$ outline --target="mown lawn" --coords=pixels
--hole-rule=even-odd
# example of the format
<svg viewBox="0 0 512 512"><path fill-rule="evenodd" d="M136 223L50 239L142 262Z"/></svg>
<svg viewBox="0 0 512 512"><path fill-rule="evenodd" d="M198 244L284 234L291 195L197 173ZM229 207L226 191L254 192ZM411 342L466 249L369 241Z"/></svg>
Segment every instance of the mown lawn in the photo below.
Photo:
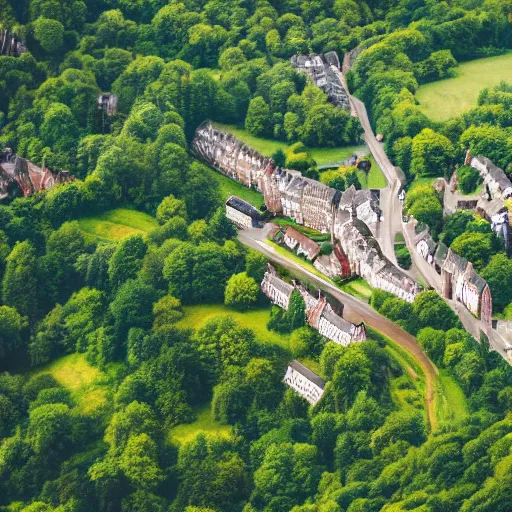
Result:
<svg viewBox="0 0 512 512"><path fill-rule="evenodd" d="M253 330L259 342L264 343L275 343L287 349L289 348L290 336L270 331L266 328L267 323L270 317L270 308L251 308L250 310L243 312L231 309L222 304L202 305L188 306L184 306L185 316L177 325L179 327L187 327L195 329L201 328L209 320L215 317L224 316L230 316L242 326Z"/></svg>
<svg viewBox="0 0 512 512"><path fill-rule="evenodd" d="M157 220L145 213L130 209L124 208L119 208L92 216L79 219L79 225L86 238L93 241L118 241L128 236L139 233L143 235L147 234L158 226Z"/></svg>
<svg viewBox="0 0 512 512"><path fill-rule="evenodd" d="M238 196L251 204L257 208L261 208L264 203L264 199L262 194L243 185L225 176L220 173L208 168L208 175L218 183L221 196L224 202L232 195Z"/></svg>
<svg viewBox="0 0 512 512"><path fill-rule="evenodd" d="M197 434L202 433L208 436L225 438L229 438L231 436L232 430L230 426L221 424L215 421L211 412L209 403L207 403L194 410L198 418L193 423L187 424L182 424L175 427L170 430L169 435L172 442L185 443L193 439Z"/></svg>
<svg viewBox="0 0 512 512"><path fill-rule="evenodd" d="M512 82L512 52L504 55L474 60L461 64L456 68L454 77L442 80L421 86L416 93L416 97L420 104L420 109L434 121L443 121L460 114L464 111L477 105L478 95L483 88L495 86L501 81Z"/></svg>
<svg viewBox="0 0 512 512"><path fill-rule="evenodd" d="M77 353L62 357L45 366L33 373L32 378L44 374L50 374L60 385L69 390L80 411L87 413L109 406L108 393L109 388L106 382L106 375L97 368L90 365L85 358L85 354Z"/></svg>

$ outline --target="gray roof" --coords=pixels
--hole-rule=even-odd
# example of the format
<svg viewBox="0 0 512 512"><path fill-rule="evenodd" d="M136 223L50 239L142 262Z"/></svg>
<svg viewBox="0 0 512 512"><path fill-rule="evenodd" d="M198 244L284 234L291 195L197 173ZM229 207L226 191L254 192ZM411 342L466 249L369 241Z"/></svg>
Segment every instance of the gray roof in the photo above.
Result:
<svg viewBox="0 0 512 512"><path fill-rule="evenodd" d="M491 160L487 158L482 156L478 156L477 159L486 167L488 172L494 180L498 183L500 188L502 191L509 187L512 187L512 183L501 168L497 167Z"/></svg>
<svg viewBox="0 0 512 512"><path fill-rule="evenodd" d="M338 315L326 309L325 309L322 315L328 322L334 325L339 329L344 332L349 333L351 332L352 324L351 324Z"/></svg>
<svg viewBox="0 0 512 512"><path fill-rule="evenodd" d="M505 205L504 201L497 198L490 201L482 198L477 202L477 207L482 209L486 214L487 216L491 217L496 214L507 209Z"/></svg>
<svg viewBox="0 0 512 512"><path fill-rule="evenodd" d="M436 262L439 266L441 266L445 260L448 254L448 247L443 243L441 241L438 245L434 258Z"/></svg>
<svg viewBox="0 0 512 512"><path fill-rule="evenodd" d="M268 279L273 287L280 291L284 294L290 297L294 290L294 286L286 282L274 274L269 274Z"/></svg>
<svg viewBox="0 0 512 512"><path fill-rule="evenodd" d="M325 385L325 381L320 377L298 361L294 360L288 364L289 366L301 374L311 382L312 382L322 389L323 389Z"/></svg>
<svg viewBox="0 0 512 512"><path fill-rule="evenodd" d="M261 216L260 212L249 203L240 198L236 196L230 196L226 202L226 206L227 205L243 213L248 216L257 221L261 220Z"/></svg>

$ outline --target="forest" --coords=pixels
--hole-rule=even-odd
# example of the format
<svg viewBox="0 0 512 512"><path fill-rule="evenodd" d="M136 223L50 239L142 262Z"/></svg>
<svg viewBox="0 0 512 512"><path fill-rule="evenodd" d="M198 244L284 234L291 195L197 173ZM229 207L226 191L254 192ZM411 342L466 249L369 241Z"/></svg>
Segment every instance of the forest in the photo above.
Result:
<svg viewBox="0 0 512 512"><path fill-rule="evenodd" d="M444 378L457 388L461 413L432 425L426 409L420 371L379 332L370 330L366 342L345 347L329 342L305 324L304 303L296 296L288 313L270 306L258 288L268 261L242 245L224 210L226 195L213 171L195 158L189 147L196 129L205 119L240 127L252 135L285 142L299 151L278 155L283 164L318 178L315 161L302 148L332 148L361 144L360 121L329 103L327 96L290 65L291 55L332 51L355 58L346 79L351 93L364 101L376 133L383 133L386 152L412 183L405 209L430 227L433 235L473 262L492 290L495 310L512 316L512 262L487 222L461 211L443 218L441 198L425 183L456 172L463 190L474 191L479 178L463 165L465 149L486 156L512 174L512 85L503 83L481 91L477 106L445 122L433 122L421 110L414 95L419 86L451 75L459 62L508 52L512 47L510 0L183 0L0 0L0 26L22 39L28 51L18 56L0 56L0 146L51 170L67 171L77 179L29 197L12 197L0 204L0 512L510 512L512 508L512 370L483 340L473 340L444 301L433 291L422 292L411 304L374 289L370 305L414 336ZM323 398L313 407L281 382L292 358L306 362L327 381ZM84 220L106 218L122 211L146 214L149 226L127 236L96 237L83 230ZM179 442L171 433L197 421L204 407L226 435L199 433ZM118 110L108 114L97 106L101 92L118 96ZM194 307L226 312L199 322ZM345 168L332 177L342 189L349 184ZM248 328L243 321L252 312L263 315Z"/></svg>

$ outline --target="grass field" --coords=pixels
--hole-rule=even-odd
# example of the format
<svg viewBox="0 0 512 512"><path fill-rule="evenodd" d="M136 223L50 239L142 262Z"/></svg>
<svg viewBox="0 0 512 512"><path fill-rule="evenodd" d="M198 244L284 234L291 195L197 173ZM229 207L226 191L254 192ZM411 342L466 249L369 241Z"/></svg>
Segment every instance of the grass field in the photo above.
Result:
<svg viewBox="0 0 512 512"><path fill-rule="evenodd" d="M139 233L143 235L147 234L158 226L157 221L148 214L134 210L123 208L119 208L96 215L79 219L79 225L86 238L93 241L118 241L128 236Z"/></svg>
<svg viewBox="0 0 512 512"><path fill-rule="evenodd" d="M344 283L339 287L345 292L363 301L368 303L371 297L372 293L372 289L368 283L364 279L360 278L357 278Z"/></svg>
<svg viewBox="0 0 512 512"><path fill-rule="evenodd" d="M264 199L262 194L254 190L250 189L231 179L211 169L207 170L212 179L218 183L221 196L224 201L228 199L231 195L235 195L245 200L257 208L261 208L264 203Z"/></svg>
<svg viewBox="0 0 512 512"><path fill-rule="evenodd" d="M275 343L287 349L289 348L289 336L270 331L266 327L268 321L270 317L270 308L251 309L245 312L236 311L221 304L205 305L184 306L185 316L177 325L179 327L190 327L196 329L201 328L209 320L215 317L222 316L230 316L241 325L254 331L259 342L264 343Z"/></svg>
<svg viewBox="0 0 512 512"><path fill-rule="evenodd" d="M270 157L276 150L281 149L286 152L290 146L287 143L266 138L254 136L245 130L232 125L227 125L215 123L216 126L223 130L231 133L243 142L260 153L264 156ZM356 153L360 155L368 154L368 148L364 145L358 145L354 146L346 146L334 148L306 148L306 150L315 160L319 166L326 165L342 161Z"/></svg>
<svg viewBox="0 0 512 512"><path fill-rule="evenodd" d="M459 65L455 70L456 76L421 86L416 93L416 97L420 104L421 110L432 119L436 121L443 121L460 114L464 111L477 105L478 94L483 88L495 86L501 81L512 82L512 52L504 55L474 60Z"/></svg>
<svg viewBox="0 0 512 512"><path fill-rule="evenodd" d="M448 374L447 370L440 370L438 384L436 388L436 398L435 396L436 413L439 423L456 421L464 419L468 414L468 405L464 393L454 378Z"/></svg>
<svg viewBox="0 0 512 512"><path fill-rule="evenodd" d="M80 410L85 413L89 413L95 410L106 407L110 404L107 398L108 387L105 381L106 377L104 373L89 364L86 359L84 354L75 353L67 356L62 357L42 368L33 374L32 378L44 374L51 374L59 384L70 391L72 396Z"/></svg>
<svg viewBox="0 0 512 512"><path fill-rule="evenodd" d="M185 443L193 439L197 434L202 433L208 436L227 438L231 437L231 427L229 426L220 424L213 419L210 409L210 404L208 403L197 408L195 411L197 418L193 423L179 425L170 430L169 434L172 441L180 443Z"/></svg>

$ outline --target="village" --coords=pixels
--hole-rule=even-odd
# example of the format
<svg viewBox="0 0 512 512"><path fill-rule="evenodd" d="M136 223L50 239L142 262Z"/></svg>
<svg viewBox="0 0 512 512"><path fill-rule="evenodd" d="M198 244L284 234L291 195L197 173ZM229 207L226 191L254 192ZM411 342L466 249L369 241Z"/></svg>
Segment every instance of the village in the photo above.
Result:
<svg viewBox="0 0 512 512"><path fill-rule="evenodd" d="M207 120L197 129L193 144L196 154L215 169L236 181L263 194L266 210L274 217L289 218L299 225L330 235L333 248L331 254L322 254L320 245L292 226L284 227L274 225L268 235L272 240L304 258L326 277L346 279L355 276L365 279L372 288L381 289L409 302L423 289L414 278L384 255L377 239L386 212L381 211L378 191L358 190L353 186L341 192L304 176L298 171L277 167L271 158L264 157L231 134L222 131ZM504 321L492 323L492 296L488 285L474 270L472 263L459 256L441 242L436 245L427 228L413 238L414 250L435 272L441 281L440 291L443 298L458 302L478 321L486 335L497 335L497 328L508 334L509 328ZM512 195L512 184L503 171L485 157L472 157L468 152L465 163L479 171L484 184L482 197L468 206L491 223L492 228L504 241L505 247L509 247L509 220L504 201ZM340 108L351 109L349 97L340 78L338 57L332 52L325 55L293 56L291 64L306 75L329 96L331 102ZM263 222L260 212L240 198L230 197L226 203L226 216L242 229L261 229ZM267 272L261 288L272 302L287 309L286 295L294 289L276 276L275 269ZM331 322L328 339L341 344L339 334L333 335ZM301 367L289 368L290 375L301 373ZM405 191L400 187L400 201L405 201ZM506 342L505 351L511 355L512 346ZM317 390L319 384L310 380L310 386ZM304 395L306 388L298 386L298 392ZM302 373L302 378L307 380L308 371ZM351 338L348 343L362 340ZM446 183L446 194L451 189Z"/></svg>

